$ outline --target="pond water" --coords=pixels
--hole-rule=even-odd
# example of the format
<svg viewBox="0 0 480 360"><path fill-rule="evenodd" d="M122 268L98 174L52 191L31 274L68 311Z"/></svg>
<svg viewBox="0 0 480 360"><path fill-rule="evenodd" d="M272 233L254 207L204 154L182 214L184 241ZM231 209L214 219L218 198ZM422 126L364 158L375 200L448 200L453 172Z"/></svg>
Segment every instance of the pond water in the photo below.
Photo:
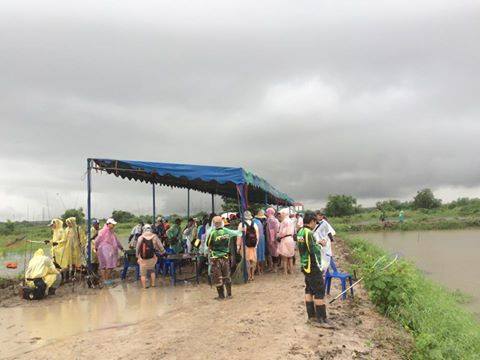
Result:
<svg viewBox="0 0 480 360"><path fill-rule="evenodd" d="M413 262L430 278L452 290L458 290L472 296L472 301L465 305L480 318L480 264L479 260L480 248L480 230L476 229L461 230L423 231L361 233L359 236L393 253L397 253Z"/></svg>

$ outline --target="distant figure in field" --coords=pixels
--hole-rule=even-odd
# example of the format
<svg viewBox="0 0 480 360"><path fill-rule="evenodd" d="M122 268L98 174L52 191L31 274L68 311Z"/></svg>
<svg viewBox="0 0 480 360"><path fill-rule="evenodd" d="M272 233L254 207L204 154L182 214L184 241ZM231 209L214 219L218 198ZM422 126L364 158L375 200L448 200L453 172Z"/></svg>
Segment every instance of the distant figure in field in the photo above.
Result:
<svg viewBox="0 0 480 360"><path fill-rule="evenodd" d="M95 243L99 264L103 280L105 285L112 285L114 280L111 280L112 270L117 266L118 258L118 250L124 250L116 235L114 229L117 222L112 218L108 218L105 225L100 231Z"/></svg>
<svg viewBox="0 0 480 360"><path fill-rule="evenodd" d="M404 224L403 223L405 219L405 215L403 210L402 209L399 213L399 220L400 224Z"/></svg>

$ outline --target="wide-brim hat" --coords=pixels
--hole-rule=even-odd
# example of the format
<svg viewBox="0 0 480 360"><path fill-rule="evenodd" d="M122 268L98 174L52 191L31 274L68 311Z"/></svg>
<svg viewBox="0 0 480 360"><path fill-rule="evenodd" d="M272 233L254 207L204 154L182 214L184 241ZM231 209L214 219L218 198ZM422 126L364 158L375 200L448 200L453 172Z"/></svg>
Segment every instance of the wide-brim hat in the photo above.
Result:
<svg viewBox="0 0 480 360"><path fill-rule="evenodd" d="M250 211L248 210L247 209L244 213L244 219L247 220L252 220L253 218L253 217Z"/></svg>

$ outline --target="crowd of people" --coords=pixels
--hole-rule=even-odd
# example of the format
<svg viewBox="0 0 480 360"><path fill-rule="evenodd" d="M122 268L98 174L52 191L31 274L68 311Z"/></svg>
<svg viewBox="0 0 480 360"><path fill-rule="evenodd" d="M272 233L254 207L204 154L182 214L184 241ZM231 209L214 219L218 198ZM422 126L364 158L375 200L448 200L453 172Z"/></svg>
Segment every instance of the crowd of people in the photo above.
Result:
<svg viewBox="0 0 480 360"><path fill-rule="evenodd" d="M246 269L248 281L254 281L256 277L268 272L283 274L287 276L294 273L295 255L298 248L301 270L305 276L305 299L308 318L324 324L327 320L324 299L325 292L323 277L330 264L335 231L320 211L302 214L293 212L287 207L278 211L271 207L258 210L254 217L248 209L241 216L237 213L228 213L223 216L212 214L201 219L189 218L183 228L181 218L169 221L161 217L157 218L154 224L139 223L134 226L128 240L128 247L134 251L140 270L140 277L143 288L156 287L155 265L167 254L184 254L197 259L199 274L206 273L212 285L216 287L219 299L231 298L232 294L232 272L242 273ZM26 285L50 295L60 283L74 280L75 272L86 265L87 244L85 234L76 223L75 218L67 218L65 228L61 219L53 219L50 224L53 239L45 242L51 245L51 258L45 255L42 250L38 250L30 261L26 274ZM100 275L104 285L112 285L112 270L118 266L119 252L124 249L115 232L116 220L108 218L102 229L98 220L93 219L91 231L91 272Z"/></svg>

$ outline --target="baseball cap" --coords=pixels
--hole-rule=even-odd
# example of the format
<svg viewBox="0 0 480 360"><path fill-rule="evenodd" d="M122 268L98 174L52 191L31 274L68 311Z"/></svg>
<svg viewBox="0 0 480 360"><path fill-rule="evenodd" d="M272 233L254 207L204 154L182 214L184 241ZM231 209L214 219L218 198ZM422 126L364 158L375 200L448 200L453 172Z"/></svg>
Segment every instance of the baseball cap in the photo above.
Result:
<svg viewBox="0 0 480 360"><path fill-rule="evenodd" d="M112 218L108 218L106 222L106 224L112 224L114 225L118 223Z"/></svg>

